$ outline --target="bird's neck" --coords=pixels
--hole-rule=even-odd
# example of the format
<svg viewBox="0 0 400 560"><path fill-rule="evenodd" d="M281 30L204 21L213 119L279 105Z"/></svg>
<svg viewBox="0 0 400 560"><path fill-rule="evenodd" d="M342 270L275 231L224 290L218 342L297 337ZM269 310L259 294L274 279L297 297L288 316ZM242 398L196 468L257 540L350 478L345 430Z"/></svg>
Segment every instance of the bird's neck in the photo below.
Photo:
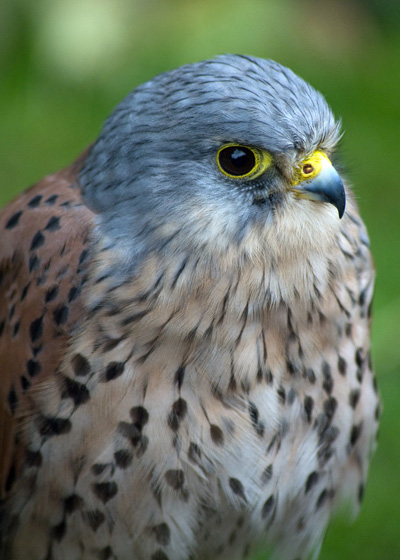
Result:
<svg viewBox="0 0 400 560"><path fill-rule="evenodd" d="M96 352L108 363L113 361L132 362L132 367L145 377L155 371L171 379L183 368L191 371L199 384L199 375L207 386L224 393L234 386L248 391L263 379L268 380L272 374L298 368L305 351L309 354L332 340L332 324L326 324L325 315L333 316L324 295L327 279L317 279L310 268L309 288L313 297L301 298L295 288L287 293L288 301L271 298L270 287L275 281L279 289L279 279L263 268L249 262L230 267L217 267L192 256L177 256L167 260L155 254L148 257L134 276L122 281L115 278L115 253L103 251L92 274L89 305L90 320L79 345L96 348ZM296 270L285 273L297 277L305 274ZM337 307L336 312L341 315L341 310Z"/></svg>

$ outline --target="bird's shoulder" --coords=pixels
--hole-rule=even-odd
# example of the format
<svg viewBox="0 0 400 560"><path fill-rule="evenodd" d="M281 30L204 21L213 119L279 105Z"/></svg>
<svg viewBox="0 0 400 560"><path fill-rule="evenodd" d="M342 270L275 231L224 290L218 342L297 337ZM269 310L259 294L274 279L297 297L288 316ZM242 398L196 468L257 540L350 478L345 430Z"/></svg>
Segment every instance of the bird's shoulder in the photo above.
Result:
<svg viewBox="0 0 400 560"><path fill-rule="evenodd" d="M45 178L21 194L0 212L0 435L0 489L2 493L7 491L17 473L19 463L24 455L23 427L33 414L35 395L43 390L58 368L67 347L70 336L79 323L83 313L81 294L87 275L87 265L89 261L89 242L93 221L93 214L81 201L80 191L76 179L85 157L85 152L70 166Z"/></svg>

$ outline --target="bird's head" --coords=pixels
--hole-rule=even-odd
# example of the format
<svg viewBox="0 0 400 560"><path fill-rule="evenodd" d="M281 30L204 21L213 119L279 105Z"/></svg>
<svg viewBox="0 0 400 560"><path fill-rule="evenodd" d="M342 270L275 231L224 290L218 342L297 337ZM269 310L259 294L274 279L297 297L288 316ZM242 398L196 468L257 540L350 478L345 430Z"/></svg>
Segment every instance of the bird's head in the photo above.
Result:
<svg viewBox="0 0 400 560"><path fill-rule="evenodd" d="M345 206L345 191L342 181L329 159L339 137L339 127L322 95L288 69L272 61L243 56L225 55L212 60L185 66L157 77L134 90L115 110L106 122L100 136L91 150L80 176L85 203L99 215L99 226L111 245L121 250L127 262L135 264L152 251L214 256L218 259L231 253L241 258L245 255L258 261L278 262L283 259L297 259L299 254L327 252L338 231Z"/></svg>

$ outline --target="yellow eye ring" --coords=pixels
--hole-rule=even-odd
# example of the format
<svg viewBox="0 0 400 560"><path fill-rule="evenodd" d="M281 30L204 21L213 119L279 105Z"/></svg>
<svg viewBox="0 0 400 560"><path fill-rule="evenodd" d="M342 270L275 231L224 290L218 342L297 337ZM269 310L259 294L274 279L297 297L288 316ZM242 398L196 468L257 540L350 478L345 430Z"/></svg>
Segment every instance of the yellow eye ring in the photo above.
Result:
<svg viewBox="0 0 400 560"><path fill-rule="evenodd" d="M222 146L217 153L217 164L221 172L228 177L236 179L252 179L261 175L272 163L272 158L270 154L260 149L238 144L230 143Z"/></svg>

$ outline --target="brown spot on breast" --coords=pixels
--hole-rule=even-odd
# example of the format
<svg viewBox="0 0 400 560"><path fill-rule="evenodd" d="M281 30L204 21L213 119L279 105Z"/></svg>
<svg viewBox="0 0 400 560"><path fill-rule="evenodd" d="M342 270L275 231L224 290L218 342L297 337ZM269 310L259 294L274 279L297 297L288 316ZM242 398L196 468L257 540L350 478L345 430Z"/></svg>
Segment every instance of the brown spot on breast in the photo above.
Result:
<svg viewBox="0 0 400 560"><path fill-rule="evenodd" d="M165 474L165 479L168 485L174 489L175 490L180 490L183 486L185 478L184 473L181 469L169 469Z"/></svg>
<svg viewBox="0 0 400 560"><path fill-rule="evenodd" d="M211 438L214 443L219 446L222 446L224 443L224 435L220 427L214 424L210 424L210 432Z"/></svg>
<svg viewBox="0 0 400 560"><path fill-rule="evenodd" d="M109 481L111 482L96 483L92 485L92 489L96 496L104 503L108 502L111 499L116 495L118 491L118 487L115 481Z"/></svg>
<svg viewBox="0 0 400 560"><path fill-rule="evenodd" d="M81 377L88 375L90 372L90 365L87 359L81 354L75 354L72 358L71 360L71 364L75 375L78 376L83 376Z"/></svg>
<svg viewBox="0 0 400 560"><path fill-rule="evenodd" d="M105 516L104 515L100 510L96 509L96 510L83 511L82 516L83 519L95 533L97 530L104 521L105 520Z"/></svg>
<svg viewBox="0 0 400 560"><path fill-rule="evenodd" d="M264 503L261 512L262 519L266 519L267 517L271 515L275 503L275 499L274 495L271 495Z"/></svg>

